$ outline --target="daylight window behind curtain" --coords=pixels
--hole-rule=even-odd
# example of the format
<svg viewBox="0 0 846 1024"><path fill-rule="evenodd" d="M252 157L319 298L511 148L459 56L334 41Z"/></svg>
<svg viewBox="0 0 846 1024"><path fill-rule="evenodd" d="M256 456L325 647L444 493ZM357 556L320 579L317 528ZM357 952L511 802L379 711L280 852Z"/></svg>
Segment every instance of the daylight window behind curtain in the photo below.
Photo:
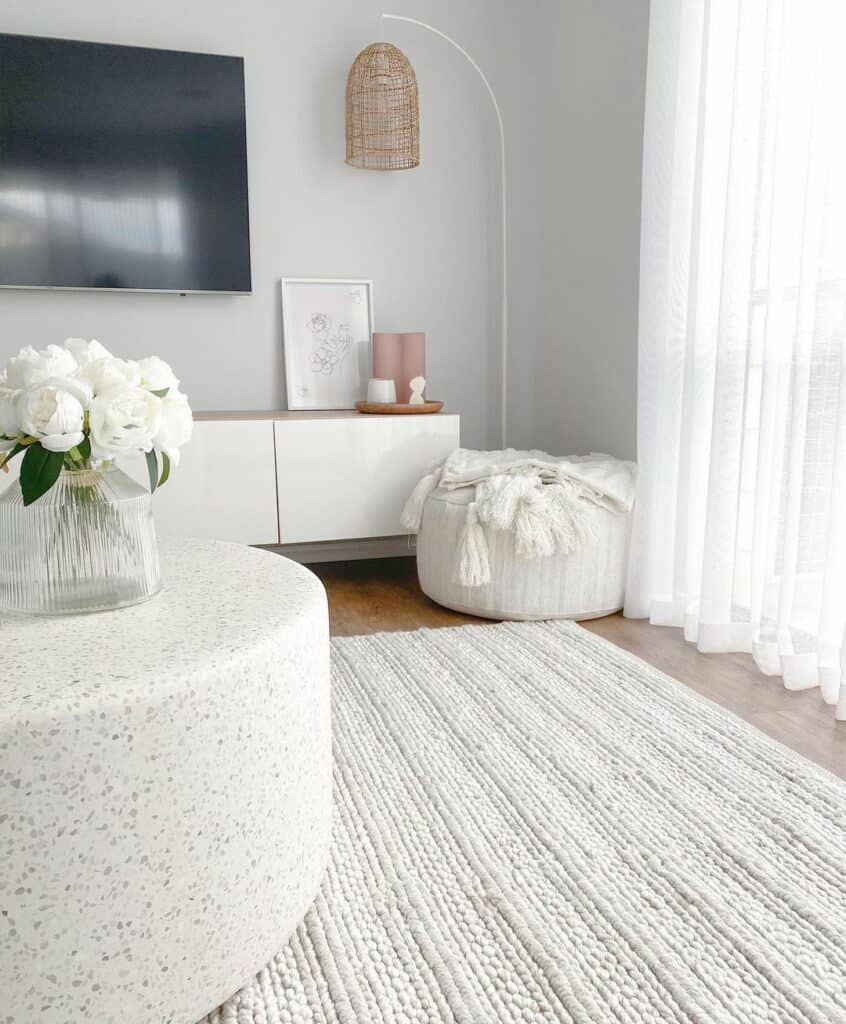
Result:
<svg viewBox="0 0 846 1024"><path fill-rule="evenodd" d="M706 651L751 651L763 672L782 675L788 688L821 687L824 698L846 719L846 677L841 660L846 619L846 106L846 4L841 0L652 0L643 180L639 345L638 445L640 474L626 614L685 628L687 638Z"/></svg>

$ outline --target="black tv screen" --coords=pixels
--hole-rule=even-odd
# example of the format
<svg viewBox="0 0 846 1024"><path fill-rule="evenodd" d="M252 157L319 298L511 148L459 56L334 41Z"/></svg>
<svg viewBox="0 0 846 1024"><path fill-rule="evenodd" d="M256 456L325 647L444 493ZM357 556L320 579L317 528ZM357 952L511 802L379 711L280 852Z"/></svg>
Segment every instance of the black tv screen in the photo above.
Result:
<svg viewBox="0 0 846 1024"><path fill-rule="evenodd" d="M244 71L242 58L0 34L0 286L242 292L251 290L245 115Z"/></svg>

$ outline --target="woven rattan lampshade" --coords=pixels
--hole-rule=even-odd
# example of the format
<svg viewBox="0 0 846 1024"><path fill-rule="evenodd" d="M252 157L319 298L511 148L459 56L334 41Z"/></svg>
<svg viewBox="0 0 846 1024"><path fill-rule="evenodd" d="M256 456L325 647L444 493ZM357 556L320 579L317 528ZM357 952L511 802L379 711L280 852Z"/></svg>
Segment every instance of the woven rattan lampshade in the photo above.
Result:
<svg viewBox="0 0 846 1024"><path fill-rule="evenodd" d="M346 93L346 163L359 168L374 170L399 170L419 166L419 115L417 82L414 70L405 54L392 44L381 42L368 45L356 58L348 75Z"/></svg>

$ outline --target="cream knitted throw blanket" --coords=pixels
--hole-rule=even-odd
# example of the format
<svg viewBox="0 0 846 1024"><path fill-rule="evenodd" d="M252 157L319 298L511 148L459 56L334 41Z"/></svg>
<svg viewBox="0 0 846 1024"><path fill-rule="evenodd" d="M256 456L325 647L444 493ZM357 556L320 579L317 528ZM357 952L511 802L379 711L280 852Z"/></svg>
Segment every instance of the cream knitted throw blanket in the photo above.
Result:
<svg viewBox="0 0 846 1024"><path fill-rule="evenodd" d="M582 457L572 456L557 458L538 450L475 451L459 448L417 484L403 510L402 523L410 532L418 533L426 500L438 488L448 491L473 487L475 496L468 506L455 579L467 587L483 586L492 579L484 527L513 532L518 557L534 558L566 553L596 537L595 507L619 513L631 510L635 491L635 464L597 453Z"/></svg>

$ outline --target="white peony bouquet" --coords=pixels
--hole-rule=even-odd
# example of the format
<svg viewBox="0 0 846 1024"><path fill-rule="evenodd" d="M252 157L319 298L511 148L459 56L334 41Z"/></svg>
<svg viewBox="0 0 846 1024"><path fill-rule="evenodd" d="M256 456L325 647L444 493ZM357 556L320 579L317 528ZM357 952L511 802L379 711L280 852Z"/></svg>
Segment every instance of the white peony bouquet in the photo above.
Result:
<svg viewBox="0 0 846 1024"><path fill-rule="evenodd" d="M172 467L178 464L181 446L191 439L193 424L192 411L169 364L154 356L137 361L118 359L97 341L69 338L63 346L51 345L41 351L28 346L11 359L0 376L0 468L5 469L11 460L23 453L20 476L24 505L30 505L52 487L63 469L97 468L131 452L145 453L152 491L166 482Z"/></svg>

